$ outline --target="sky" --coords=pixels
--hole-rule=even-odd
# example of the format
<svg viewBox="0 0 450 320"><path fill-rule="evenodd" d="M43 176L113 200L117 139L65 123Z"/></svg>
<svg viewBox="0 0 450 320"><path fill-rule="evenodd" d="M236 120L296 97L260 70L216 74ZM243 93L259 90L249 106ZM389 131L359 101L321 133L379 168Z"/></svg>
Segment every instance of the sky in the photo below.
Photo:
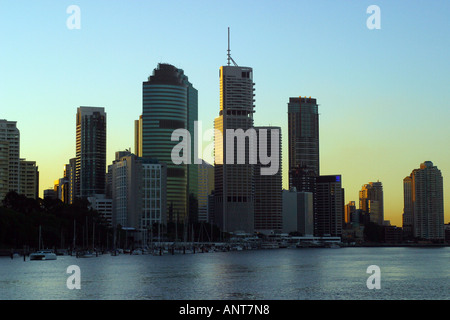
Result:
<svg viewBox="0 0 450 320"><path fill-rule="evenodd" d="M219 67L227 64L227 28L231 28L231 55L238 65L252 67L255 86L255 125L281 126L283 138L283 187L288 188L287 107L289 97L310 96L318 100L320 115L320 174L341 174L346 201L358 201L358 192L363 185L371 181L383 182L385 219L400 227L403 208L403 178L425 161L431 161L441 170L444 180L445 223L450 222L450 62L450 0L427 1L335 0L302 1L298 0L214 0L108 1L0 0L0 119L16 121L21 135L20 157L37 162L40 174L40 197L44 189L53 188L53 181L63 176L63 167L75 154L75 117L78 106L104 107L107 114L107 164L111 163L116 151L134 147L134 122L142 112L142 83L160 63L170 63L182 69L199 93L199 118L205 131L213 126L213 122L219 111ZM66 12L71 4L80 7L80 29L69 29L66 21L73 22L73 11ZM366 12L370 5L378 5L380 29L369 29L366 21L372 22L373 11Z"/></svg>

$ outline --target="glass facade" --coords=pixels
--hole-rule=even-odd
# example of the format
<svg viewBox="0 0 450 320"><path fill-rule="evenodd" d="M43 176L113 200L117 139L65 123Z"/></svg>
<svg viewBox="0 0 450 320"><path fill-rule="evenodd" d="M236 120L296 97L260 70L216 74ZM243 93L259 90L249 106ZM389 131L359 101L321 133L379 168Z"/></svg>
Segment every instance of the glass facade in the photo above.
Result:
<svg viewBox="0 0 450 320"><path fill-rule="evenodd" d="M151 158L167 165L167 210L173 212L169 216L182 221L188 214L188 192L196 193L197 172L193 165L182 164L178 165L173 163L171 157L172 150L180 141L171 141L173 131L177 129L186 129L190 131L191 137L191 150L193 150L194 134L194 121L197 121L198 113L198 96L197 91L190 83L182 70L168 64L159 64L147 81L143 83L142 145L142 157Z"/></svg>
<svg viewBox="0 0 450 320"><path fill-rule="evenodd" d="M106 115L104 108L92 107L79 107L77 111L76 124L76 152L75 185L75 196L85 198L95 194L105 194L106 158Z"/></svg>

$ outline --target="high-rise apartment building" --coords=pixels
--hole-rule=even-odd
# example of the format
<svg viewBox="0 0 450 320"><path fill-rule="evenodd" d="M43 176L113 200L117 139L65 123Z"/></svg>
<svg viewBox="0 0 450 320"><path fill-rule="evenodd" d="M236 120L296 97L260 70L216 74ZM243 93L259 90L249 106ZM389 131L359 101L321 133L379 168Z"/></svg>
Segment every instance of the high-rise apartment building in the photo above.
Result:
<svg viewBox="0 0 450 320"><path fill-rule="evenodd" d="M86 198L94 194L105 194L106 158L106 114L103 107L80 107L77 109L76 122L76 153L75 184L74 197Z"/></svg>
<svg viewBox="0 0 450 320"><path fill-rule="evenodd" d="M136 124L136 137L138 141L135 148L142 157L155 159L167 165L167 208L171 213L171 217L180 222L185 220L189 213L189 195L197 199L197 164L194 164L193 154L194 146L194 122L198 120L198 92L189 81L183 70L169 64L159 64L147 81L143 83L143 109L142 118ZM171 141L172 133L177 129L185 129L189 131L191 136L191 147L190 164L175 164L172 160L172 150L181 141Z"/></svg>
<svg viewBox="0 0 450 320"><path fill-rule="evenodd" d="M10 191L14 191L18 192L20 188L19 182L20 172L20 132L16 124L18 123L15 121L9 121L2 119L4 120L0 120L0 141L3 141L2 146L3 154L8 153L8 188L2 187L6 190L7 189L6 193ZM0 166L4 168L6 165L6 157L4 161Z"/></svg>
<svg viewBox="0 0 450 320"><path fill-rule="evenodd" d="M24 159L20 159L19 182L19 188L18 193L24 195L29 198L35 199L39 199L39 173L38 168L35 161L27 161Z"/></svg>
<svg viewBox="0 0 450 320"><path fill-rule="evenodd" d="M384 217L384 211L383 190L382 183L378 181L379 182L370 182L364 185L359 193L359 209L363 210L364 213L369 216L370 221L375 223L379 225L383 225Z"/></svg>
<svg viewBox="0 0 450 320"><path fill-rule="evenodd" d="M412 226L413 236L420 239L435 240L441 241L444 240L444 219L443 180L441 172L431 161L426 161L421 164L419 169L414 169L409 177L404 179L404 191L405 207L404 212L408 215L403 219L407 221L412 220Z"/></svg>
<svg viewBox="0 0 450 320"><path fill-rule="evenodd" d="M254 98L253 68L227 65L219 68L220 87L220 107L219 116L215 119L214 126L216 132L214 141L215 155L215 217L214 222L225 232L245 231L252 234L254 230L254 165L249 162L249 148L252 137L244 138L245 142L241 143L235 139L233 148L226 148L231 139L227 139L227 129L241 130L245 133L251 133L246 130L253 128ZM244 155L245 163L237 163L238 152ZM234 163L229 163L228 159L234 159Z"/></svg>
<svg viewBox="0 0 450 320"><path fill-rule="evenodd" d="M8 192L9 190L9 142L5 140L0 140L0 201L2 201Z"/></svg>

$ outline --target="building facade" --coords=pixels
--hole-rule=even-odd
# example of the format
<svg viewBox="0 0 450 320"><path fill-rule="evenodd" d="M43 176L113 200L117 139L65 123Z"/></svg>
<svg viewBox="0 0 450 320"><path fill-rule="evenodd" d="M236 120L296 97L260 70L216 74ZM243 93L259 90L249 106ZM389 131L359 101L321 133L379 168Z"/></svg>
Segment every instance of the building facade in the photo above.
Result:
<svg viewBox="0 0 450 320"><path fill-rule="evenodd" d="M405 204L404 213L407 212L406 222L412 220L412 233L415 238L431 240L443 241L445 237L444 230L444 211L443 188L443 178L440 170L430 161L426 161L421 164L419 169L413 170L410 176L404 179L404 192Z"/></svg>
<svg viewBox="0 0 450 320"><path fill-rule="evenodd" d="M4 161L0 166L4 169L7 165L8 169L7 188L5 185L3 188L6 192L13 191L18 192L20 188L20 184L19 180L20 176L20 132L17 126L17 121L9 121L2 119L0 122L0 141L3 141L2 144L3 155ZM8 156L6 157L5 156L7 152ZM8 163L6 164L6 159ZM2 177L5 179L5 176ZM3 197L6 195L5 193Z"/></svg>
<svg viewBox="0 0 450 320"><path fill-rule="evenodd" d="M249 134L248 128L253 130L254 94L253 71L250 67L232 66L221 66L219 71L220 85L220 108L219 115L214 121L215 135L214 141L215 159L215 222L223 232L229 232L243 231L252 234L254 230L254 168L249 159L249 137L242 143L234 141L234 148L226 146L231 142L226 130L241 130ZM244 154L245 163L237 163L238 151ZM229 163L228 159L233 159L234 163Z"/></svg>
<svg viewBox="0 0 450 320"><path fill-rule="evenodd" d="M317 100L313 98L300 97L296 98L290 97L288 105L288 124L289 154L289 175L290 187L296 187L298 191L306 191L302 185L297 185L299 178L294 176L303 173L310 175L315 176L320 176L319 147L319 117Z"/></svg>
<svg viewBox="0 0 450 320"><path fill-rule="evenodd" d="M119 225L123 228L136 231L134 240L142 245L147 245L146 241L148 232L154 224L167 225L166 190L167 168L165 163L159 163L155 159L141 158L131 153L125 154L116 154L116 159L113 164L109 166L111 178L112 202L112 224L114 228Z"/></svg>
<svg viewBox="0 0 450 320"><path fill-rule="evenodd" d="M344 219L344 190L342 187L342 179L340 175L328 175L317 177L317 197L316 210L314 220L315 235L320 236L325 236L340 237L342 234Z"/></svg>
<svg viewBox="0 0 450 320"><path fill-rule="evenodd" d="M378 181L379 182L370 182L364 185L359 193L359 208L364 211L365 214L369 216L370 221L377 224L381 226L383 225L384 217L384 211L383 188L382 183Z"/></svg>
<svg viewBox="0 0 450 320"><path fill-rule="evenodd" d="M189 210L189 194L197 199L197 167L193 160L193 152L188 156L191 164L175 164L172 160L172 151L179 141L171 141L172 133L177 129L187 129L194 138L194 122L198 120L198 92L189 81L183 70L169 64L159 64L147 81L143 83L143 107L142 120L138 120L135 137L139 140L137 144L138 152L145 158L151 158L167 165L167 207L174 219L181 222L188 218ZM194 139L191 138L191 150L194 150Z"/></svg>
<svg viewBox="0 0 450 320"><path fill-rule="evenodd" d="M209 216L208 203L208 198L211 194L214 189L214 166L204 161L198 166L198 222L209 222L210 218Z"/></svg>
<svg viewBox="0 0 450 320"><path fill-rule="evenodd" d="M106 114L103 107L80 107L77 109L76 122L76 156L75 179L75 197L86 198L94 194L105 194L106 156Z"/></svg>
<svg viewBox="0 0 450 320"><path fill-rule="evenodd" d="M294 187L290 190L282 190L283 206L282 210L283 214L283 232L288 233L294 233L303 236L312 236L314 233L313 196L312 192L298 192Z"/></svg>
<svg viewBox="0 0 450 320"><path fill-rule="evenodd" d="M262 169L267 166L258 161L254 168L254 188L255 192L254 217L254 230L266 234L270 234L274 232L280 232L283 230L282 213L282 161L281 142L282 138L281 133L281 128L269 126L263 127L257 126L255 129L258 135L258 157L262 152L267 154L278 149L278 154L271 154L272 159L278 161L278 171L274 174L263 174ZM276 133L278 136L278 148L272 148L272 134L276 138ZM262 129L266 132L266 142L261 134ZM264 151L261 149L263 143L266 147Z"/></svg>
<svg viewBox="0 0 450 320"><path fill-rule="evenodd" d="M39 173L38 168L35 161L28 161L24 159L20 159L19 182L19 189L18 193L24 195L29 198L35 199L39 199Z"/></svg>

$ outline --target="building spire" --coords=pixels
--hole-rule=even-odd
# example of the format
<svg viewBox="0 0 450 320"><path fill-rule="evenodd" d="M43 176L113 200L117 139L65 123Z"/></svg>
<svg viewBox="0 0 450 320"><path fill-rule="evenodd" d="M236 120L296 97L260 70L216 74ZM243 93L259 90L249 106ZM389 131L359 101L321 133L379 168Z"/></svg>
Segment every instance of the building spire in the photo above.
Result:
<svg viewBox="0 0 450 320"><path fill-rule="evenodd" d="M238 66L231 56L230 43L230 29L228 26L228 43L227 58L228 62L227 60L227 65L230 66L230 59L236 67L237 66Z"/></svg>

